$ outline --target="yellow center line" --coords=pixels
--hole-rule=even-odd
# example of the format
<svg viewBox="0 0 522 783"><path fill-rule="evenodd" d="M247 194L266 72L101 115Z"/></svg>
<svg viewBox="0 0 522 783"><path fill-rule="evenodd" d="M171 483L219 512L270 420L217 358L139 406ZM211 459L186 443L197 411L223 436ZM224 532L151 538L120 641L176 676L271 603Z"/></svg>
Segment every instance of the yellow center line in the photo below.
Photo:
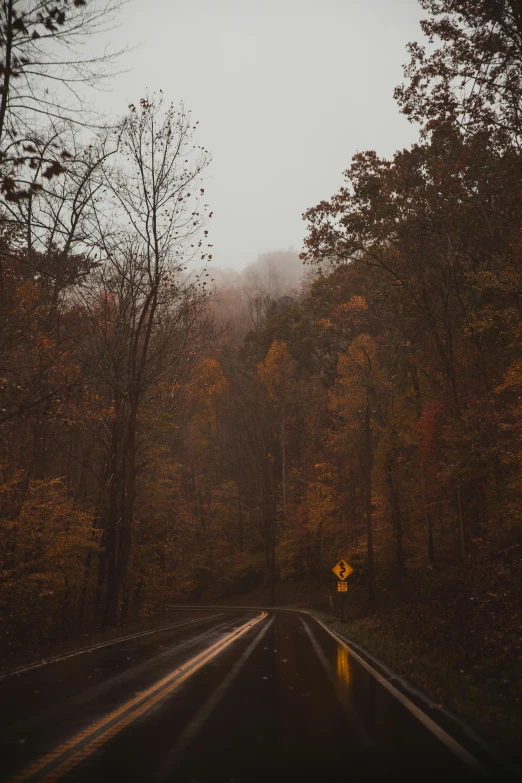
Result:
<svg viewBox="0 0 522 783"><path fill-rule="evenodd" d="M39 758L20 773L11 778L10 783L26 783L52 763L59 762L60 757L75 751L50 771L38 780L42 783L50 783L57 780L169 694L223 650L243 635L252 627L267 617L267 612L262 612L255 620L249 621L190 660L150 687L103 718L95 722L50 752Z"/></svg>

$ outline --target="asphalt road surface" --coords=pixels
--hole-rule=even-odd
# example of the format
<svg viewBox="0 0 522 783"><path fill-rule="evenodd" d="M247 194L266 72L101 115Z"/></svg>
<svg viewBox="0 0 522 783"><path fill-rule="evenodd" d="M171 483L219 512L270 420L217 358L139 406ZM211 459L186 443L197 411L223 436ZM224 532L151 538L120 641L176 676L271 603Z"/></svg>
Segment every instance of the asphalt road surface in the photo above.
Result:
<svg viewBox="0 0 522 783"><path fill-rule="evenodd" d="M229 783L260 781L430 781L471 781L484 779L472 749L466 748L365 667L356 656L307 613L215 610L209 619L184 622L167 630L134 637L0 679L0 780L13 782L62 781L88 782L223 781Z"/></svg>

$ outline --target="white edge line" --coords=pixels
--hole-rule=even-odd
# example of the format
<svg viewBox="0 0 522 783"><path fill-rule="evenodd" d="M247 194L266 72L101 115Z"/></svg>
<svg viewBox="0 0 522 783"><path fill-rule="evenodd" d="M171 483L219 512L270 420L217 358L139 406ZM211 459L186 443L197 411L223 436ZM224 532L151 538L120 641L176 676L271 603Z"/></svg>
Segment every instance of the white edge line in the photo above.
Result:
<svg viewBox="0 0 522 783"><path fill-rule="evenodd" d="M483 765L456 740L410 700L406 695L396 688L378 672L331 629L311 613L305 610L297 610L302 611L313 619L320 625L343 647L384 687L404 706L433 734L468 766L484 771Z"/></svg>
<svg viewBox="0 0 522 783"><path fill-rule="evenodd" d="M109 646L122 642L173 629L182 626L216 618L222 616L224 612L219 613L219 614L187 621L141 633L118 638L107 642L100 643L96 645L78 649L62 656L54 657L23 667L0 673L0 681L9 677L22 674L34 669L39 668L54 663L66 660L79 655L84 654Z"/></svg>

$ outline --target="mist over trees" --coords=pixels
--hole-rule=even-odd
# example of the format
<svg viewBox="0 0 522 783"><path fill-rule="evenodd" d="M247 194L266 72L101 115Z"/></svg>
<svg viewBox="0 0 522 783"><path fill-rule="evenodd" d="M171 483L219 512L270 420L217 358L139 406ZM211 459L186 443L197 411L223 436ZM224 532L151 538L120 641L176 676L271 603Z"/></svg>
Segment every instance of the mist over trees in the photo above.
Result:
<svg viewBox="0 0 522 783"><path fill-rule="evenodd" d="M269 309L285 297L291 299L301 296L309 281L311 274L305 267L298 253L293 250L262 253L256 260L248 264L241 270L213 267L212 271L213 295L211 305L212 311L217 324L232 331L239 330L242 335L251 328L256 328L265 321Z"/></svg>

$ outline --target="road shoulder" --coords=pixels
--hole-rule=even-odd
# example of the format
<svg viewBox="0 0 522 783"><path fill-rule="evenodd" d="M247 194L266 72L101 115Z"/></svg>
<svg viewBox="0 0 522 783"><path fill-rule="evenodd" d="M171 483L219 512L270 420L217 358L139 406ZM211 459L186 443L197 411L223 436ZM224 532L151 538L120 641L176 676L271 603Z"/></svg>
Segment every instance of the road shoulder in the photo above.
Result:
<svg viewBox="0 0 522 783"><path fill-rule="evenodd" d="M315 619L329 631L381 678L385 680L390 686L408 699L432 721L439 726L459 743L470 753L487 767L495 767L503 772L506 780L519 779L521 768L519 760L501 748L497 747L478 732L463 718L441 703L431 697L428 693L402 674L389 663L390 655L387 662L373 653L371 642L364 645L352 637L352 627L348 624L341 623L338 619L318 610L308 609L297 609L292 606L293 610L302 611ZM378 643L375 647L382 649Z"/></svg>

